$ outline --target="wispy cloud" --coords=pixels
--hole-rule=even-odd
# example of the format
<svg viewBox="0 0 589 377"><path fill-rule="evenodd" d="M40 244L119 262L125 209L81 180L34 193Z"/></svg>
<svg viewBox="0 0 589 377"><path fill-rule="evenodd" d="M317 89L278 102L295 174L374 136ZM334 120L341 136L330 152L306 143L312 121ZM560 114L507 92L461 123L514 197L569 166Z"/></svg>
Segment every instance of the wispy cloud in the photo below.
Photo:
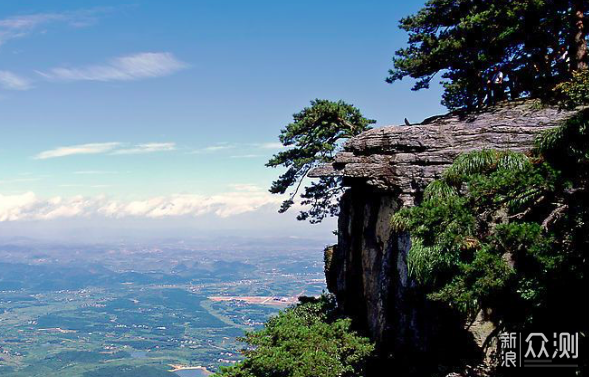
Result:
<svg viewBox="0 0 589 377"><path fill-rule="evenodd" d="M58 186L60 187L67 188L107 188L112 187L112 185L104 184L94 184L90 185L78 184L62 184Z"/></svg>
<svg viewBox="0 0 589 377"><path fill-rule="evenodd" d="M267 157L267 154L273 150L278 150L287 148L278 142L250 143L241 143L219 142L219 143L189 152L191 154L206 154L220 152L225 152L229 150L237 150L227 157L237 159L242 158L247 159L263 157Z"/></svg>
<svg viewBox="0 0 589 377"><path fill-rule="evenodd" d="M99 154L122 155L141 154L168 151L172 151L176 149L176 144L172 142L158 143L148 143L131 145L119 142L106 142L104 143L93 143L76 145L60 147L42 152L32 157L35 159L46 159L84 154ZM78 171L73 174L112 174L117 172L95 171Z"/></svg>
<svg viewBox="0 0 589 377"><path fill-rule="evenodd" d="M237 191L256 192L266 191L265 190L259 186L255 184L247 183L238 183L234 184L230 184L229 187Z"/></svg>
<svg viewBox="0 0 589 377"><path fill-rule="evenodd" d="M220 145L216 146L210 146L203 149L203 151L208 152L213 152L230 149L234 148L234 146L230 145Z"/></svg>
<svg viewBox="0 0 589 377"><path fill-rule="evenodd" d="M255 145L256 146L259 148L264 149L281 149L285 148L282 143L278 142L268 142L264 143L260 143Z"/></svg>
<svg viewBox="0 0 589 377"><path fill-rule="evenodd" d="M146 52L114 58L104 64L75 68L54 68L46 72L37 72L47 79L57 81L100 81L104 82L113 81L130 81L167 76L177 72L187 67L187 64L177 59L173 54L166 52Z"/></svg>
<svg viewBox="0 0 589 377"><path fill-rule="evenodd" d="M152 153L154 152L171 151L176 150L176 143L153 143L139 144L133 147L124 149L119 149L112 152L111 154L115 155L136 154Z"/></svg>
<svg viewBox="0 0 589 377"><path fill-rule="evenodd" d="M223 218L255 211L267 206L277 207L281 199L251 185L242 185L233 191L211 196L196 195L190 194L162 196L127 202L112 200L104 196L89 197L75 196L70 198L54 197L46 199L37 197L33 192L14 195L0 195L0 221L43 220L72 217L85 217L100 216L110 218L141 217L148 218L162 218L178 216L200 216L210 214Z"/></svg>
<svg viewBox="0 0 589 377"><path fill-rule="evenodd" d="M230 158L239 159L243 158L244 159L249 159L254 158L265 157L265 156L257 154L244 154L240 155L233 155L229 156Z"/></svg>
<svg viewBox="0 0 589 377"><path fill-rule="evenodd" d="M199 149L191 151L190 154L201 154L212 153L229 150L236 148L236 144L224 143L220 143L213 145L209 146Z"/></svg>
<svg viewBox="0 0 589 377"><path fill-rule="evenodd" d="M60 147L50 150L44 151L33 157L36 159L45 159L75 155L84 154L96 154L105 153L111 151L117 147L118 147L122 144L118 142L108 142L104 143L93 143L70 146Z"/></svg>
<svg viewBox="0 0 589 377"><path fill-rule="evenodd" d="M93 170L92 170L84 170L80 171L76 171L72 173L74 174L79 175L91 175L118 174L118 172L116 171Z"/></svg>
<svg viewBox="0 0 589 377"><path fill-rule="evenodd" d="M173 151L178 150L175 142L157 142L137 144L133 144L118 142L106 142L104 143L93 143L59 147L54 149L41 152L33 157L35 159L47 159L74 155L87 154L129 155ZM191 154L204 154L220 152L236 149L247 149L251 150L252 146L256 149L270 149L277 146L271 143L245 144L217 143L219 144L212 145L189 152ZM249 151L244 151L245 153L228 155L229 158L239 159L240 158L246 159L266 157L263 153L246 153ZM75 174L112 174L117 172L99 171L94 171L79 171L73 173Z"/></svg>
<svg viewBox="0 0 589 377"><path fill-rule="evenodd" d="M99 14L105 12L106 8L89 9L58 13L40 13L21 15L0 19L0 45L1 45L13 39L20 38L39 32L41 28L54 23L64 23L74 27L82 27L91 25L95 23Z"/></svg>
<svg viewBox="0 0 589 377"><path fill-rule="evenodd" d="M32 83L29 79L9 71L0 71L0 86L5 89L12 90L28 90L32 88Z"/></svg>
<svg viewBox="0 0 589 377"><path fill-rule="evenodd" d="M23 178L4 179L0 179L0 185L7 184L19 183L30 182L40 181L43 177L21 177Z"/></svg>

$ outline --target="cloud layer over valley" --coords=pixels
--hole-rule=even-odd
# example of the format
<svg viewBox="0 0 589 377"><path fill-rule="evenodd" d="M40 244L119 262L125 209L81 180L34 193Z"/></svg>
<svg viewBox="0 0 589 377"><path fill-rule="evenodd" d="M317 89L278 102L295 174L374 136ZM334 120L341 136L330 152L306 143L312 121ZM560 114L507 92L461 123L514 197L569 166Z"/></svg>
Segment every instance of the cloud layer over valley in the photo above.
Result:
<svg viewBox="0 0 589 377"><path fill-rule="evenodd" d="M255 211L267 206L277 208L281 199L252 185L235 185L232 191L216 195L208 196L193 194L178 194L154 197L141 200L131 200L127 201L115 200L103 195L94 197L77 196L66 198L58 196L49 198L41 198L31 191L22 194L6 195L0 194L0 222L30 220L50 220L62 218L81 217L92 217L121 218L129 217L150 218L164 218L168 217L213 215L223 218Z"/></svg>

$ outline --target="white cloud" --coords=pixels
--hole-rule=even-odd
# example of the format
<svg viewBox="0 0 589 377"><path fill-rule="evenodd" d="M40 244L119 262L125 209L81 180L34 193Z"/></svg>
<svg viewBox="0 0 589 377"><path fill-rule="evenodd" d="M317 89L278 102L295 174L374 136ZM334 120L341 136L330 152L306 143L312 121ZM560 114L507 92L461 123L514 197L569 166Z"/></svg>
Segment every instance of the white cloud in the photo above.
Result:
<svg viewBox="0 0 589 377"><path fill-rule="evenodd" d="M104 143L92 143L61 147L41 152L32 158L37 159L45 159L75 155L86 154L101 154L120 155L141 154L175 150L176 146L174 142L156 143L150 143L138 144L130 146L120 142L108 142ZM116 172L102 171L78 171L73 174L116 174Z"/></svg>
<svg viewBox="0 0 589 377"><path fill-rule="evenodd" d="M220 143L192 151L190 154L199 154L214 153L216 152L228 150L236 148L236 145L228 143L222 142L224 143Z"/></svg>
<svg viewBox="0 0 589 377"><path fill-rule="evenodd" d="M184 194L165 197L157 197L145 200L126 203L120 203L112 202L99 208L97 212L107 216L120 217L135 216L153 218L157 218L173 216L199 216L207 214L214 214L222 218L254 211L266 205L279 203L278 199L267 193L256 191L236 191L212 196L190 195Z"/></svg>
<svg viewBox="0 0 589 377"><path fill-rule="evenodd" d="M281 149L285 148L283 144L279 142L266 142L268 143L263 143L257 144L258 147L264 149Z"/></svg>
<svg viewBox="0 0 589 377"><path fill-rule="evenodd" d="M233 155L229 156L230 158L239 159L248 159L262 157L266 157L261 155L255 154L244 154L242 155Z"/></svg>
<svg viewBox="0 0 589 377"><path fill-rule="evenodd" d="M278 142L252 143L239 143L219 142L219 143L189 152L192 154L202 154L218 152L234 149L236 149L244 153L230 155L229 158L250 158L265 157L266 151L264 150L278 150L287 148Z"/></svg>
<svg viewBox="0 0 589 377"><path fill-rule="evenodd" d="M235 147L231 145L219 145L217 146L210 146L203 149L205 151L209 152L213 152L217 151L231 149Z"/></svg>
<svg viewBox="0 0 589 377"><path fill-rule="evenodd" d="M265 191L257 185L249 183L240 183L238 184L232 184L228 186L237 191L258 192L260 192Z"/></svg>
<svg viewBox="0 0 589 377"><path fill-rule="evenodd" d="M45 159L68 156L72 155L87 154L96 154L105 153L111 151L122 144L118 142L107 142L105 143L93 143L77 145L71 146L59 147L55 149L44 151L33 157L36 159Z"/></svg>
<svg viewBox="0 0 589 377"><path fill-rule="evenodd" d="M112 187L112 185L100 184L89 185L79 184L62 184L58 186L60 187L67 188L107 188Z"/></svg>
<svg viewBox="0 0 589 377"><path fill-rule="evenodd" d="M55 23L65 23L73 27L81 27L88 26L95 23L98 14L104 12L107 8L97 9L90 9L59 13L40 13L14 16L2 19L0 19L0 45L1 45L13 39L25 37L39 31L43 27Z"/></svg>
<svg viewBox="0 0 589 377"><path fill-rule="evenodd" d="M5 184L19 183L26 182L31 182L38 181L42 179L42 177L22 177L24 178L4 179L0 179L0 185Z"/></svg>
<svg viewBox="0 0 589 377"><path fill-rule="evenodd" d="M0 86L5 89L12 90L27 90L33 88L31 81L27 78L18 75L12 72L8 71L0 71Z"/></svg>
<svg viewBox="0 0 589 377"><path fill-rule="evenodd" d="M32 192L16 195L0 195L0 222L7 221L34 220L49 220L58 218L99 216L110 218L140 217L145 218L162 218L182 216L192 216L213 215L224 218L255 211L269 205L277 207L281 199L262 190L253 185L236 185L233 191L211 196L188 194L178 194L125 202L109 199L104 196L90 197L76 196L69 198L55 197L47 199L39 198Z"/></svg>
<svg viewBox="0 0 589 377"><path fill-rule="evenodd" d="M173 54L165 52L144 52L120 57L112 59L105 64L89 66L78 68L56 68L52 69L47 72L37 72L47 79L58 81L129 81L167 76L172 74L187 67L187 64L177 59Z"/></svg>
<svg viewBox="0 0 589 377"><path fill-rule="evenodd" d="M116 171L112 171L94 170L85 170L81 171L77 171L73 172L73 174L80 175L100 175L109 174L107 175L114 174L118 174L118 172Z"/></svg>
<svg viewBox="0 0 589 377"><path fill-rule="evenodd" d="M131 148L121 149L116 150L110 153L114 155L135 154L151 153L155 152L170 151L176 150L176 146L175 143L148 143L144 144L139 144Z"/></svg>
<svg viewBox="0 0 589 377"><path fill-rule="evenodd" d="M0 194L0 221L13 221L22 218L24 214L34 210L37 199L34 193L29 192L19 195L13 195L5 196Z"/></svg>
<svg viewBox="0 0 589 377"><path fill-rule="evenodd" d="M143 154L178 150L175 142L153 142L149 143L133 144L117 142L109 142L107 143L94 143L77 145L60 147L42 152L33 157L36 159L44 159L68 156L82 154L97 154L124 155ZM278 143L254 144L235 144L223 142L188 152L190 154L208 154L243 148L250 149L254 146L257 148L267 149L276 148ZM238 153L242 151L237 151L227 157L235 159L248 159L261 157L265 157L264 154L252 153ZM117 172L99 171L91 171L76 171L74 174L112 174Z"/></svg>

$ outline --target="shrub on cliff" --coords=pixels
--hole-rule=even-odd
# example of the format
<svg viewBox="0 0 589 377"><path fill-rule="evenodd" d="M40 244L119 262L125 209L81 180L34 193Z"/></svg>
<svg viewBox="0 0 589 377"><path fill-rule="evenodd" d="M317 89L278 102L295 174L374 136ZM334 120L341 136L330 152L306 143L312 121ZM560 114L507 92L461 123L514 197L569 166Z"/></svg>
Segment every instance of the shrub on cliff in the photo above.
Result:
<svg viewBox="0 0 589 377"><path fill-rule="evenodd" d="M323 296L318 299L306 298L298 305L285 310L269 320L261 331L249 333L242 339L250 346L244 351L245 360L232 367L223 368L219 376L228 377L338 377L364 376L365 363L372 353L374 348L367 338L362 337L350 329L350 320L338 316L333 298Z"/></svg>
<svg viewBox="0 0 589 377"><path fill-rule="evenodd" d="M474 318L480 309L491 309L493 319L501 328L516 329L531 328L548 330L560 327L576 331L587 330L589 314L583 302L586 298L589 240L589 116L585 114L570 121L562 127L545 133L539 138L537 151L531 156L510 152L488 150L461 155L441 178L428 186L423 202L418 206L401 210L392 219L393 230L410 232L412 245L407 257L410 271L431 299L442 301L464 313L467 318Z"/></svg>

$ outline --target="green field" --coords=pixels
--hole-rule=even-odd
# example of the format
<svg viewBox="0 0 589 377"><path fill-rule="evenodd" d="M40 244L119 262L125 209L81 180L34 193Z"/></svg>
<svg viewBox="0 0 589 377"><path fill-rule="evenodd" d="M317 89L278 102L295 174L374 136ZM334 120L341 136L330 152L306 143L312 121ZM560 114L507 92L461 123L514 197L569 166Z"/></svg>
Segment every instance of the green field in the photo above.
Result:
<svg viewBox="0 0 589 377"><path fill-rule="evenodd" d="M290 296L301 291L311 294L319 294L323 288L320 268L301 268L305 272L296 276L290 271L266 273L264 266L244 270L244 275L236 275L237 280L224 276L199 278L196 273L183 279L173 274L136 273L104 271L96 274L78 272L59 266L36 268L25 265L0 264L0 321L0 375L7 377L123 377L178 376L170 371L170 365L203 366L212 371L223 365L228 365L240 359L240 345L236 339L246 331L257 328L280 308L273 306L254 305L236 301L216 302L208 300L208 296ZM198 371L184 371L177 375L198 376Z"/></svg>

